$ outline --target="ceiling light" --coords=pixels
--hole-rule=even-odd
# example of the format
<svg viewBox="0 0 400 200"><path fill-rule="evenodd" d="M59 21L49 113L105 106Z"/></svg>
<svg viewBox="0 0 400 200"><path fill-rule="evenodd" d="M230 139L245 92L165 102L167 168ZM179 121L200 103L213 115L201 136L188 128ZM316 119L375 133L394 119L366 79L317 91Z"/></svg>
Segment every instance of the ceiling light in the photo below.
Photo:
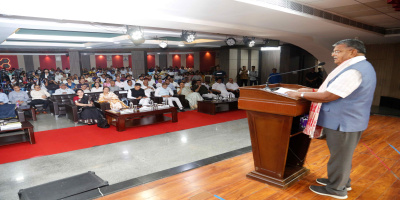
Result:
<svg viewBox="0 0 400 200"><path fill-rule="evenodd" d="M250 38L251 37L244 36L243 38L243 42L246 46L251 47L253 47L255 44L255 40L254 42L255 38L254 37Z"/></svg>
<svg viewBox="0 0 400 200"><path fill-rule="evenodd" d="M182 30L182 36L181 34L182 40L183 38L186 42L191 43L195 41L196 36L196 32L192 31Z"/></svg>
<svg viewBox="0 0 400 200"><path fill-rule="evenodd" d="M159 43L159 46L162 48L166 48L168 46L167 42L163 41Z"/></svg>
<svg viewBox="0 0 400 200"><path fill-rule="evenodd" d="M225 40L225 41L228 46L234 46L236 44L236 40L232 37L230 37Z"/></svg>
<svg viewBox="0 0 400 200"><path fill-rule="evenodd" d="M182 47L186 45L182 42L178 42L178 46Z"/></svg>
<svg viewBox="0 0 400 200"><path fill-rule="evenodd" d="M145 39L144 38L144 34L141 28L139 27L131 27L127 26L127 34L129 38L135 45L139 45L143 43L144 43Z"/></svg>
<svg viewBox="0 0 400 200"><path fill-rule="evenodd" d="M86 48L90 49L88 48L93 48L89 46L87 47Z"/></svg>

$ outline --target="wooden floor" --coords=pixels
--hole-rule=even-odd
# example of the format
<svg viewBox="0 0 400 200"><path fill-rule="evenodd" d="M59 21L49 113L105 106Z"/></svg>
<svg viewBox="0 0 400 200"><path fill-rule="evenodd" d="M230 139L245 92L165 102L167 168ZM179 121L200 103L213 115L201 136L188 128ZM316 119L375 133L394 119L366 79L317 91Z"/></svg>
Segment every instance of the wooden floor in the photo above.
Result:
<svg viewBox="0 0 400 200"><path fill-rule="evenodd" d="M286 190L282 190L246 178L246 174L254 169L253 164L253 158L251 153L244 154L233 158L209 165L173 176L113 194L101 198L101 200L125 200L129 199L148 200L174 200L179 199L202 200L219 200L214 195L226 200L239 199L247 200L278 199L311 199L316 200L333 198L320 196L315 194L308 189L309 185L315 184L315 178L326 177L327 173L326 169L326 165L329 158L329 153L325 140L320 140L314 139L311 144L305 166L311 170L310 174ZM353 190L348 192L349 199L370 199L391 200L400 199L400 180L395 177L380 161L374 154L380 158L397 176L400 176L400 154L393 149L389 144L393 145L396 149L400 150L400 118L381 116L371 116L369 127L363 134L362 138L356 149L353 160L353 166L351 176ZM368 149L369 147L373 153Z"/></svg>

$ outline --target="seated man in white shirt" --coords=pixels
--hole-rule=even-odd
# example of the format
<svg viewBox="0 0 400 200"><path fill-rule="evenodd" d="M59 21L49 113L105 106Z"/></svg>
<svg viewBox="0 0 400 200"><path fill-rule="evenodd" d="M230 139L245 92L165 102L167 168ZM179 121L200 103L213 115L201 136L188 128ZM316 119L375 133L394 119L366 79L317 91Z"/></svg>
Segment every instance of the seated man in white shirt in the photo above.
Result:
<svg viewBox="0 0 400 200"><path fill-rule="evenodd" d="M91 92L88 86L86 85L82 85L81 88L82 89L84 93L90 93Z"/></svg>
<svg viewBox="0 0 400 200"><path fill-rule="evenodd" d="M229 78L228 83L226 83L226 85L227 91L232 92L234 95L235 93L235 97L239 97L239 87L237 83L234 83L232 78Z"/></svg>
<svg viewBox="0 0 400 200"><path fill-rule="evenodd" d="M149 105L150 97L146 95L144 90L141 88L141 84L140 83L136 83L132 89L128 90L127 98L130 99L140 99L139 104L144 105Z"/></svg>
<svg viewBox="0 0 400 200"><path fill-rule="evenodd" d="M123 74L126 75L127 73L127 69L126 71L125 67L122 67L120 71L122 75Z"/></svg>
<svg viewBox="0 0 400 200"><path fill-rule="evenodd" d="M64 71L64 73L69 74L70 72L69 68L66 68Z"/></svg>
<svg viewBox="0 0 400 200"><path fill-rule="evenodd" d="M157 88L155 92L155 96L158 97L163 97L164 102L166 100L168 101L168 105L172 107L174 106L173 102L175 102L178 106L181 112L185 112L184 111L183 107L178 97L173 97L173 92L168 86L166 82L164 82L163 84L162 82L162 87Z"/></svg>
<svg viewBox="0 0 400 200"><path fill-rule="evenodd" d="M228 98L229 96L234 97L234 94L230 92L227 91L225 84L222 83L222 78L217 78L217 82L212 85L212 91L215 92L220 93L221 96L225 98Z"/></svg>
<svg viewBox="0 0 400 200"><path fill-rule="evenodd" d="M137 82L135 83L141 83L139 84L143 85L144 77L145 76L139 76L139 79L135 81Z"/></svg>
<svg viewBox="0 0 400 200"><path fill-rule="evenodd" d="M162 87L162 82L163 84L162 79L163 78L159 78L157 81L156 86L156 88Z"/></svg>
<svg viewBox="0 0 400 200"><path fill-rule="evenodd" d="M151 84L150 86L149 83L148 79L144 79L142 86L142 89L144 89L146 96L150 96L151 92L155 90L153 86L152 88Z"/></svg>
<svg viewBox="0 0 400 200"><path fill-rule="evenodd" d="M58 83L62 82L61 81L62 76L63 78L62 74L60 74L57 70L55 73L55 81Z"/></svg>
<svg viewBox="0 0 400 200"><path fill-rule="evenodd" d="M124 86L124 90L128 91L129 90L135 87L135 85L134 85L132 80L127 80L126 82L128 83Z"/></svg>
<svg viewBox="0 0 400 200"><path fill-rule="evenodd" d="M121 81L121 77L119 76L116 77L115 85L119 87L121 91L123 89L125 85L123 84L125 83Z"/></svg>
<svg viewBox="0 0 400 200"><path fill-rule="evenodd" d="M29 103L31 106L36 108L35 106L39 104L43 104L43 114L47 114L46 110L49 104L49 100L46 99L51 96L50 95L47 91L40 89L42 88L38 85L35 85L34 88L34 90L31 90L30 94L32 98L32 101ZM37 114L39 114L38 110L36 113Z"/></svg>
<svg viewBox="0 0 400 200"><path fill-rule="evenodd" d="M128 75L127 74L126 79L124 82L124 86L125 88L128 84L129 79L131 82L132 80L132 87L134 87L136 82L135 81L134 79L133 81L132 75Z"/></svg>
<svg viewBox="0 0 400 200"><path fill-rule="evenodd" d="M72 89L68 88L66 84L62 83L60 86L60 88L56 90L55 91L54 95L69 94L75 94L75 93Z"/></svg>

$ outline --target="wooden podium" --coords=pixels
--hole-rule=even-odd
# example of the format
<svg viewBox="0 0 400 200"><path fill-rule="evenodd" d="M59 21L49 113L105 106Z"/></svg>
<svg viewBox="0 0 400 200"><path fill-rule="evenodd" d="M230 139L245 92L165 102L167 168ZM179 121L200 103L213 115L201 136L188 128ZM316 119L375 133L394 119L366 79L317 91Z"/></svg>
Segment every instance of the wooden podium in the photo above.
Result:
<svg viewBox="0 0 400 200"><path fill-rule="evenodd" d="M240 87L240 97L238 103L239 109L247 110L247 114L252 146L254 160L255 170L247 174L247 177L280 188L285 189L296 182L301 178L309 173L309 169L307 169L303 166L310 142L310 138L301 132L300 127L300 117L309 112L311 102L303 99L295 99L276 93L263 90L264 86L258 86ZM272 84L269 88L282 87L292 89L297 89L302 88L304 86L288 84Z"/></svg>

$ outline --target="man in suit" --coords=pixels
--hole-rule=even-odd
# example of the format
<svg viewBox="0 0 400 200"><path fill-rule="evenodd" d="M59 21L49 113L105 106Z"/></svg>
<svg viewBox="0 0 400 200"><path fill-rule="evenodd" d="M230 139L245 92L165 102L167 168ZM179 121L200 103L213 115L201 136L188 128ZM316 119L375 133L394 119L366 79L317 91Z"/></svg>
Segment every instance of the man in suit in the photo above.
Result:
<svg viewBox="0 0 400 200"><path fill-rule="evenodd" d="M355 149L361 137L363 131L367 128L370 114L370 110L376 85L376 75L373 66L366 60L365 56L366 50L363 42L355 39L346 39L335 43L332 55L334 61L338 66L332 71L324 82L316 92L314 89L300 89L296 92L288 92L289 97L302 98L312 101L310 112L310 116L316 113L316 118L311 117L304 132L312 137L318 137L322 130L326 137L327 144L330 152L330 157L327 168L328 174L328 178L319 178L315 181L324 186L310 186L310 190L318 194L333 197L339 199L347 199L347 192L351 190L350 177L352 158ZM314 122L317 122L317 126L312 129Z"/></svg>

